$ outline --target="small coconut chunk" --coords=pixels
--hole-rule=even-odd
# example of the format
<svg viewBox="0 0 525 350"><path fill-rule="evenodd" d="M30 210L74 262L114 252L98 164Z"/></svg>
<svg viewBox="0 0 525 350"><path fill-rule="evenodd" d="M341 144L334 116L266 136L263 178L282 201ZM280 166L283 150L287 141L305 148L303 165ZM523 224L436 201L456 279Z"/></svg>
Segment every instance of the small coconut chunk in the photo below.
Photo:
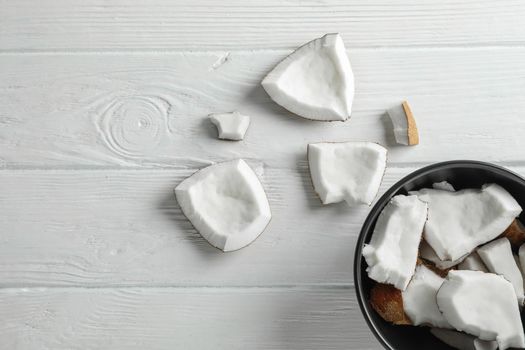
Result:
<svg viewBox="0 0 525 350"><path fill-rule="evenodd" d="M296 50L277 65L262 81L262 86L274 101L291 112L308 119L323 121L343 121L350 117L354 95L354 77L343 41L339 34L327 34L322 37L307 43Z"/></svg>
<svg viewBox="0 0 525 350"><path fill-rule="evenodd" d="M451 268L457 265L463 261L466 257L466 255L456 260L451 261L447 260L441 260L427 242L423 240L420 245L419 252L420 257L428 261L433 263L436 267L442 270L446 270Z"/></svg>
<svg viewBox="0 0 525 350"><path fill-rule="evenodd" d="M451 328L450 324L446 320L438 308L436 300L436 294L445 279L439 276L424 265L418 265L412 278L406 289L402 293L403 304L405 313L410 319L413 325L429 325L444 328Z"/></svg>
<svg viewBox="0 0 525 350"><path fill-rule="evenodd" d="M490 272L491 272L501 275L510 282L511 282L514 287L518 302L521 306L523 304L524 298L523 278L519 268L514 259L509 240L506 238L500 238L477 249L478 254L485 264Z"/></svg>
<svg viewBox="0 0 525 350"><path fill-rule="evenodd" d="M488 272L488 270L486 266L483 262L482 260L476 252L473 252L468 256L458 265L458 269L461 270L468 270L477 271Z"/></svg>
<svg viewBox="0 0 525 350"><path fill-rule="evenodd" d="M447 191L454 192L455 192L455 189L449 182L445 181L440 181L442 182L434 183L432 186L434 189Z"/></svg>
<svg viewBox="0 0 525 350"><path fill-rule="evenodd" d="M236 111L231 113L224 113L210 114L209 118L212 123L217 127L218 131L218 137L221 139L237 141L242 140L249 126L251 118Z"/></svg>
<svg viewBox="0 0 525 350"><path fill-rule="evenodd" d="M417 128L416 123L409 105L407 101L403 101L402 104L391 108L387 110L387 112L392 121L394 134L397 143L405 145L417 145L419 142L419 137Z"/></svg>
<svg viewBox="0 0 525 350"><path fill-rule="evenodd" d="M522 277L523 275L525 280L525 244L523 244L519 249L518 253L518 257L520 264L519 264L521 272L522 272Z"/></svg>
<svg viewBox="0 0 525 350"><path fill-rule="evenodd" d="M386 321L398 325L409 325L412 323L405 313L403 307L403 301L401 291L397 289L393 286L388 284L377 283L372 288L370 294L370 303L373 309Z"/></svg>
<svg viewBox="0 0 525 350"><path fill-rule="evenodd" d="M446 344L454 348L461 350L496 350L498 346L497 341L487 341L479 339L471 335L463 333L448 329L436 328L432 328L430 331L434 336Z"/></svg>
<svg viewBox="0 0 525 350"><path fill-rule="evenodd" d="M525 243L525 227L519 219L515 219L507 229L503 232L501 236L505 237L509 240L511 244L514 249L518 249L521 245Z"/></svg>
<svg viewBox="0 0 525 350"><path fill-rule="evenodd" d="M392 198L378 217L370 243L364 246L363 255L368 265L367 270L369 277L378 282L391 284L401 290L405 290L414 272L416 265L419 245L424 224L427 214L427 206L415 196L398 195Z"/></svg>
<svg viewBox="0 0 525 350"><path fill-rule="evenodd" d="M456 329L473 335L483 340L491 341L496 340L501 350L511 347L525 348L525 342L518 304L512 284L499 275L477 271L459 270L461 271L450 271L443 284L437 294L437 302L439 308L448 322Z"/></svg>
<svg viewBox="0 0 525 350"><path fill-rule="evenodd" d="M455 192L432 189L423 189L409 194L417 194L421 200L427 202L429 207L428 218L424 231L424 238L442 260L456 260L469 253L476 247L495 238L504 231L522 210L520 206L512 196L501 186L494 184L488 184L483 186L481 190L473 189L467 189Z"/></svg>
<svg viewBox="0 0 525 350"><path fill-rule="evenodd" d="M254 172L244 161L239 159L209 166L195 173L176 187L175 192L179 204L183 212L200 234L214 246L224 251L233 251L244 247L253 241L261 234L268 224L271 218L270 206L263 188Z"/></svg>
<svg viewBox="0 0 525 350"><path fill-rule="evenodd" d="M384 147L372 142L349 142L327 143L314 143L308 145L308 161L313 185L323 204L335 203L345 201L351 206L362 204L370 205L377 194L385 171L387 151Z"/></svg>

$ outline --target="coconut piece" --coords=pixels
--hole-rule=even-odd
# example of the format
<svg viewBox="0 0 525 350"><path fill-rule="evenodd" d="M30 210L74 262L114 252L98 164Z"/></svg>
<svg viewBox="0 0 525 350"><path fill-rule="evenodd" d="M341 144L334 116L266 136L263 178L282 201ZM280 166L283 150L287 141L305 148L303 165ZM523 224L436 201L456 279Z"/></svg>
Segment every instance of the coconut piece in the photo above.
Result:
<svg viewBox="0 0 525 350"><path fill-rule="evenodd" d="M218 137L221 139L237 141L242 140L249 126L250 122L250 117L235 111L230 113L218 113L209 115L210 121L217 127L218 131Z"/></svg>
<svg viewBox="0 0 525 350"><path fill-rule="evenodd" d="M378 192L386 166L387 149L380 145L370 142L346 142L332 143L325 142L308 144L308 161L313 185L323 204L337 203L345 200L349 206L361 204L371 204Z"/></svg>
<svg viewBox="0 0 525 350"><path fill-rule="evenodd" d="M455 188L448 182L446 181L443 181L435 183L432 186L434 189L447 191L454 192L455 192Z"/></svg>
<svg viewBox="0 0 525 350"><path fill-rule="evenodd" d="M431 325L436 327L451 328L450 324L446 320L438 308L436 301L436 294L445 279L439 276L424 265L418 265L412 278L406 289L402 293L402 299L405 313L409 318L413 325Z"/></svg>
<svg viewBox="0 0 525 350"><path fill-rule="evenodd" d="M362 253L368 265L367 271L370 278L379 282L391 284L401 290L405 290L414 272L417 260L418 249L424 224L427 214L427 205L414 196L397 195L390 200L378 217L370 243L364 246Z"/></svg>
<svg viewBox="0 0 525 350"><path fill-rule="evenodd" d="M411 321L404 312L402 295L400 290L396 289L393 285L378 283L372 287L370 294L370 303L373 309L385 320L396 325L410 325Z"/></svg>
<svg viewBox="0 0 525 350"><path fill-rule="evenodd" d="M488 272L488 269L479 256L476 252L473 252L468 256L458 265L458 269L461 270L468 270L477 271Z"/></svg>
<svg viewBox="0 0 525 350"><path fill-rule="evenodd" d="M525 243L525 227L519 219L515 219L506 230L502 233L501 237L505 237L510 240L511 245L514 249L518 249L521 245Z"/></svg>
<svg viewBox="0 0 525 350"><path fill-rule="evenodd" d="M392 121L394 134L397 143L405 145L415 145L419 144L419 137L417 128L416 123L409 105L407 101L403 101L401 105L398 105L387 110L387 112Z"/></svg>
<svg viewBox="0 0 525 350"><path fill-rule="evenodd" d="M518 255L520 264L519 264L522 274L522 276L525 276L525 244L524 244L519 248Z"/></svg>
<svg viewBox="0 0 525 350"><path fill-rule="evenodd" d="M525 347L525 342L518 304L512 284L499 275L477 271L462 270L458 271L452 270L448 275L437 294L437 302L439 308L448 322L459 331L463 331L484 340L491 341L496 340L501 350L511 347Z"/></svg>
<svg viewBox="0 0 525 350"><path fill-rule="evenodd" d="M463 333L448 329L437 328L433 328L429 331L437 338L446 344L454 348L461 350L496 350L498 346L497 341L487 341L479 339L471 335Z"/></svg>
<svg viewBox="0 0 525 350"><path fill-rule="evenodd" d="M481 190L467 189L455 192L431 189L423 189L409 194L417 194L420 199L428 203L429 208L428 217L424 231L424 238L442 260L456 260L469 253L476 247L495 238L504 231L522 210L514 198L504 189L500 186L495 184L488 184L483 186Z"/></svg>
<svg viewBox="0 0 525 350"><path fill-rule="evenodd" d="M197 172L178 185L175 190L175 194L183 212L200 234L212 245L224 251L233 251L244 247L253 241L261 234L268 224L271 218L270 207L262 185L253 171L243 160L239 159L212 165Z"/></svg>
<svg viewBox="0 0 525 350"><path fill-rule="evenodd" d="M491 272L501 275L510 282L511 282L514 288L519 304L522 305L524 300L523 278L519 268L514 259L510 243L507 238L500 238L477 249L478 254L485 264L490 272Z"/></svg>
<svg viewBox="0 0 525 350"><path fill-rule="evenodd" d="M309 42L296 50L277 65L262 81L262 86L274 101L291 112L308 119L323 121L344 121L350 117L354 94L354 78L350 63L348 59L343 41L339 34L327 34L322 37Z"/></svg>
<svg viewBox="0 0 525 350"><path fill-rule="evenodd" d="M451 261L449 260L441 260L437 255L430 245L424 240L420 243L419 252L419 256L427 261L432 262L435 266L441 270L446 270L451 268L457 265L463 261L466 257L466 255L456 260Z"/></svg>

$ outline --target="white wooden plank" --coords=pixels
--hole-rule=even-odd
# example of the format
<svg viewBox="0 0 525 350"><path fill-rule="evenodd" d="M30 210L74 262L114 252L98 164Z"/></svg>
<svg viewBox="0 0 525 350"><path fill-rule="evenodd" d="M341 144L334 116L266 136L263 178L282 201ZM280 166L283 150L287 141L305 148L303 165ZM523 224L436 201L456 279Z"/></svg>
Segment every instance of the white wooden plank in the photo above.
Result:
<svg viewBox="0 0 525 350"><path fill-rule="evenodd" d="M223 286L277 286L327 284L352 285L353 254L358 233L369 207L349 208L344 203L322 207L313 190L305 162L301 162L295 170L259 166L251 162L258 172L269 197L273 218L267 230L251 245L237 252L223 253L212 247L198 235L181 212L172 192L173 187L194 170L138 171L0 171L0 287L27 286ZM385 177L381 193L414 168L389 168ZM525 168L513 168L525 176Z"/></svg>
<svg viewBox="0 0 525 350"><path fill-rule="evenodd" d="M300 349L380 349L380 345L372 336L361 316L353 289L336 290L264 289L150 289L84 289L0 290L0 312L2 316L0 327L1 348L6 349L119 349Z"/></svg>
<svg viewBox="0 0 525 350"><path fill-rule="evenodd" d="M115 0L109 2L102 0L56 0L43 2L38 0L19 0L15 1L3 1L0 16L0 48L4 50L125 49L230 49L291 48L327 32L341 32L351 47L417 45L523 45L525 38L525 28L522 21L525 14L525 7L520 0L491 1L487 0L469 1L440 0L422 1L413 0L393 1L378 0L368 1L329 0L285 1L274 0L260 1L231 0L226 2L207 0L194 1L146 0L135 1Z"/></svg>
<svg viewBox="0 0 525 350"><path fill-rule="evenodd" d="M293 167L304 155L306 143L325 140L368 140L390 145L390 161L403 163L430 162L455 158L468 158L510 162L522 160L525 141L523 137L525 101L522 97L525 86L525 48L506 49L352 50L350 54L357 80L357 92L353 116L349 122L324 123L307 121L293 116L271 101L259 84L265 73L288 52L268 51L206 54L202 53L158 54L0 55L0 166L7 168L29 167L33 168L105 166L164 166L173 167L208 163L240 156L283 167ZM420 131L421 143L418 147L394 147L390 123L383 111L406 98L411 102ZM216 131L207 118L208 113L236 109L252 116L252 124L244 141L236 143L216 140Z"/></svg>

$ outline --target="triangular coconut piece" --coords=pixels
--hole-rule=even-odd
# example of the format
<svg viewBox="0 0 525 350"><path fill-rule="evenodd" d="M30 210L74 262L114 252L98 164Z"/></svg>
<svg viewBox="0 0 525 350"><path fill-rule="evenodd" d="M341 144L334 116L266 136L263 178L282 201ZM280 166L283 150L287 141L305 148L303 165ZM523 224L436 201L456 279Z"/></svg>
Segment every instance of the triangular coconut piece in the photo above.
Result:
<svg viewBox="0 0 525 350"><path fill-rule="evenodd" d="M510 242L507 238L500 238L485 245L477 249L477 253L487 267L489 271L501 275L506 279L513 284L519 304L522 305L524 300L524 295L523 278L519 266L516 262L513 255Z"/></svg>
<svg viewBox="0 0 525 350"><path fill-rule="evenodd" d="M268 224L271 218L270 206L263 188L255 173L244 161L239 159L209 166L195 173L176 187L175 192L179 204L183 212L200 234L214 246L224 251L233 251L244 247L253 241L261 234Z"/></svg>
<svg viewBox="0 0 525 350"><path fill-rule="evenodd" d="M525 347L525 341L518 304L512 284L499 275L477 271L458 270L450 272L437 294L437 301L439 308L449 323L456 329L473 335L483 340L491 341L496 340L501 350L511 347L521 348Z"/></svg>
<svg viewBox="0 0 525 350"><path fill-rule="evenodd" d="M398 144L409 145L411 146L419 144L419 136L415 120L413 114L409 105L407 101L403 101L402 104L391 108L387 110L387 112L392 122L395 139Z"/></svg>
<svg viewBox="0 0 525 350"><path fill-rule="evenodd" d="M459 259L450 261L448 260L441 260L437 255L430 245L424 240L420 243L419 253L420 257L432 263L441 270L446 270L451 268L457 265L463 261L466 257L465 255Z"/></svg>
<svg viewBox="0 0 525 350"><path fill-rule="evenodd" d="M249 126L250 122L250 117L235 111L230 113L217 113L209 115L210 121L217 127L218 131L218 135L219 139L238 141L243 139L246 132Z"/></svg>
<svg viewBox="0 0 525 350"><path fill-rule="evenodd" d="M478 254L474 251L468 256L458 265L458 269L461 270L468 270L477 271L488 272L488 270L486 266Z"/></svg>
<svg viewBox="0 0 525 350"><path fill-rule="evenodd" d="M461 350L496 350L498 346L497 341L487 341L479 339L471 335L459 332L453 330L438 328L432 328L430 331L434 336L446 344L454 348Z"/></svg>
<svg viewBox="0 0 525 350"><path fill-rule="evenodd" d="M483 186L481 190L473 189L467 189L455 192L432 189L425 189L409 193L418 195L420 199L428 203L429 207L428 219L425 225L424 238L442 260L456 260L473 251L477 246L485 243L495 238L502 233L521 212L522 208L510 194L501 186L494 184L488 184Z"/></svg>
<svg viewBox="0 0 525 350"><path fill-rule="evenodd" d="M406 289L402 293L403 304L405 313L411 320L413 325L430 325L435 327L448 328L452 328L439 309L436 300L436 295L445 279L439 276L424 265L418 265L412 278Z"/></svg>
<svg viewBox="0 0 525 350"><path fill-rule="evenodd" d="M300 47L277 65L262 81L262 85L271 98L277 103L295 114L308 119L323 121L344 121L350 117L354 94L354 76L346 52L343 41L339 34L327 34L322 37L314 40Z"/></svg>
<svg viewBox="0 0 525 350"><path fill-rule="evenodd" d="M337 203L345 200L349 206L363 204L370 205L377 194L385 171L387 151L384 147L372 142L342 142L336 143L323 142L308 145L308 161L313 185L323 204Z"/></svg>
<svg viewBox="0 0 525 350"><path fill-rule="evenodd" d="M367 272L370 278L378 282L391 284L401 290L405 290L413 275L416 265L419 245L423 228L427 215L427 205L414 196L397 195L386 205L377 220L370 243L363 247L362 253L368 265Z"/></svg>

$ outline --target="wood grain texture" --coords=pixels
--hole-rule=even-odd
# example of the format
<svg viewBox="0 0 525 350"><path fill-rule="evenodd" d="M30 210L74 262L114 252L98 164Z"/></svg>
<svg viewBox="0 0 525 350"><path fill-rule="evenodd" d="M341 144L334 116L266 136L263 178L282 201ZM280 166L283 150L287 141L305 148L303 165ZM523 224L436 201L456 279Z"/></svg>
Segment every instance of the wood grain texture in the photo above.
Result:
<svg viewBox="0 0 525 350"><path fill-rule="evenodd" d="M302 157L307 143L321 141L365 140L374 141L390 146L389 160L393 163L425 163L456 158L469 158L493 161L514 162L523 160L525 118L520 117L525 109L525 101L521 96L525 88L525 48L496 49L372 50L352 50L350 54L356 77L357 92L352 117L347 123L336 122L328 123L306 121L292 115L271 101L259 84L262 76L289 51L273 51L221 53L141 54L58 54L0 55L0 166L4 168L154 167L182 167L208 164L213 161L242 157L259 160L270 166L291 167ZM405 99L410 102L418 125L421 141L419 147L395 147L391 124L384 111ZM217 140L215 127L208 120L208 113L236 110L252 116L252 123L243 142L228 142Z"/></svg>
<svg viewBox="0 0 525 350"><path fill-rule="evenodd" d="M381 348L368 329L360 314L353 290L251 289L149 289L35 289L26 290L8 289L0 290L0 311L3 320L0 325L1 349L12 349L157 349L344 349L358 344L361 350Z"/></svg>
<svg viewBox="0 0 525 350"><path fill-rule="evenodd" d="M56 0L51 1L25 0L10 1L3 0L0 18L0 49L5 50L174 49L229 49L293 48L327 32L340 32L350 47L465 45L521 45L525 43L524 9L520 0L507 0L495 1L485 0L471 1L438 0L424 1L410 0L396 1L374 0L370 1L322 0L255 1L233 0L222 2L210 0L189 0L181 1L159 0L152 1Z"/></svg>
<svg viewBox="0 0 525 350"><path fill-rule="evenodd" d="M345 203L323 206L313 191L305 160L292 170L261 167L256 163L249 162L257 171L268 194L274 218L265 232L251 245L239 251L224 254L209 245L192 227L182 213L171 191L182 179L195 170L134 171L0 171L0 229L1 234L0 255L0 287L71 286L97 287L106 286L253 286L336 285L350 286L353 282L353 254L358 234L369 207L349 208ZM381 193L414 168L389 168L381 187ZM525 168L513 167L519 173L525 176Z"/></svg>

